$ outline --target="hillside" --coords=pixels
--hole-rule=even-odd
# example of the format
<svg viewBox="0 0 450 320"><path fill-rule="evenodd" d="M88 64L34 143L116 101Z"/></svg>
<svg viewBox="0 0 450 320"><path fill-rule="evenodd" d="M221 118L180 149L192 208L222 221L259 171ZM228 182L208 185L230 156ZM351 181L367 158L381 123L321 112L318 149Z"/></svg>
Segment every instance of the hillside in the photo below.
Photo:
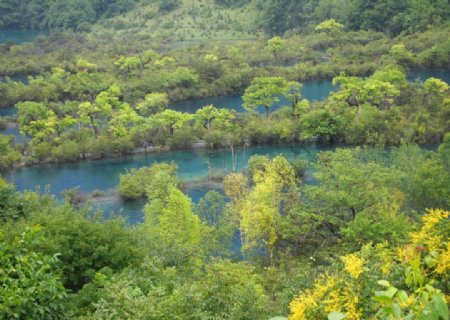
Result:
<svg viewBox="0 0 450 320"><path fill-rule="evenodd" d="M103 32L111 29L118 33L128 33L165 42L217 40L254 39L262 36L258 30L256 20L257 15L256 6L253 2L241 7L226 7L217 5L214 0L184 0L172 10L163 10L159 1L148 4L140 4L134 9L122 15L102 21L93 26L92 32Z"/></svg>

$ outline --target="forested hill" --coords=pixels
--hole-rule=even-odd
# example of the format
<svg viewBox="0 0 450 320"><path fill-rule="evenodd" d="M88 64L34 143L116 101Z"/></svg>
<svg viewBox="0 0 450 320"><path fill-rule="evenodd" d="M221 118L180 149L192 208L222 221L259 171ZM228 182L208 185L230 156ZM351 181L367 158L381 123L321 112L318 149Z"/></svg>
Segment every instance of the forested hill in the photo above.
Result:
<svg viewBox="0 0 450 320"><path fill-rule="evenodd" d="M160 33L163 29L169 33L178 31L186 33L181 36L195 38L200 29L204 38L223 37L238 38L254 36L263 31L272 35L276 34L280 35L289 31L303 33L312 30L315 25L324 20L333 19L343 24L350 30L372 30L385 32L392 35L422 31L434 25L447 23L450 16L450 5L448 0L376 0L372 1L360 0L56 0L1 0L0 5L0 29L38 29L88 31L97 23L113 29L148 28L157 28Z"/></svg>

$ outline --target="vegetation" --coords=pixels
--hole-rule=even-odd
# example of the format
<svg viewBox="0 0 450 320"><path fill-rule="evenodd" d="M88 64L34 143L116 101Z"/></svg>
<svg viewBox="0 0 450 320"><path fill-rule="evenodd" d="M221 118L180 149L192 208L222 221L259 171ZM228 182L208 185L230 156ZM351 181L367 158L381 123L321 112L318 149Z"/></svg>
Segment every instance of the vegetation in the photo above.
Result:
<svg viewBox="0 0 450 320"><path fill-rule="evenodd" d="M53 162L77 161L88 158L94 159L131 154L137 150L191 148L196 141L203 141L207 148L228 148L233 153L237 147L269 143L343 143L353 145L391 146L407 143L435 144L441 142L450 128L447 120L448 114L449 86L442 80L431 78L424 83L408 83L403 67L393 64L378 70L372 75L366 78L340 74L332 82L340 88L323 101L309 101L302 98L300 91L302 84L282 77L255 77L243 94L244 107L248 112L240 113L210 105L197 110L195 114L176 111L168 108L167 93L155 92L146 94L133 105L127 102L125 91L96 72L82 69L74 73L57 68L43 76L30 77L28 86L9 82L7 93L28 100L17 103L19 129L28 139L24 146L15 146L5 136L1 160L3 169L8 169L24 160L26 164ZM198 76L189 68L172 66L173 76L182 78L173 81L180 81L189 86L198 81ZM282 98L285 106L273 111L275 103L280 103ZM262 105L265 116L260 116L257 111ZM158 64L170 58L165 57L152 63Z"/></svg>
<svg viewBox="0 0 450 320"><path fill-rule="evenodd" d="M41 190L17 192L15 186L0 176L0 319L294 319L384 319L449 320L450 292L450 86L442 79L431 77L422 82L408 78L411 71L447 68L450 62L450 7L446 1L278 0L203 0L29 1L4 0L0 5L0 28L50 30L49 35L21 45L0 44L0 108L16 107L17 114L0 119L0 130L20 130L24 141L0 134L0 170L2 174L21 166L80 161L144 153L201 147L209 151L222 148L231 154L231 168L200 181L208 189L199 200L184 193L190 184L179 178L177 163L154 163L122 173L117 189L109 193L124 200L145 202L139 222L129 223L119 214L99 211L77 188L61 191L63 200ZM241 172L237 170L237 149L278 143L329 145L310 162L299 156L289 159L284 155L253 155ZM206 104L190 113L173 107L173 102L235 93L242 97L243 111ZM335 89L322 101L308 101L300 91L307 80L330 79ZM13 81L14 75L29 75L26 81Z"/></svg>
<svg viewBox="0 0 450 320"><path fill-rule="evenodd" d="M449 286L448 240L449 174L447 167L447 143L443 143L437 152L423 150L415 146L396 147L388 154L367 149L341 149L320 153L315 175L317 183L308 185L297 178L293 166L282 156L252 158L250 174L232 173L223 179L224 194L209 191L195 206L178 188L173 165L161 163L144 170L134 171L121 179L121 187L133 187L142 183L123 185L124 178L146 181L145 222L127 227L120 218L103 219L102 214L92 215L89 208L75 209L68 203L60 205L51 196L31 192L16 193L11 185L2 182L1 230L2 234L2 262L39 273L41 280L28 271L20 275L28 279L20 282L28 297L12 289L10 272L2 277L2 311L4 315L40 313L35 318L103 319L114 313L119 318L201 318L205 317L258 319L290 314L291 319L308 319L312 317L343 317L359 319L371 316L382 319L399 314L404 317L447 319ZM14 302L16 296L36 304ZM236 237L240 238L238 248L233 244ZM34 266L34 258L45 262ZM424 207L445 208L425 211ZM45 284L45 289L30 289Z"/></svg>

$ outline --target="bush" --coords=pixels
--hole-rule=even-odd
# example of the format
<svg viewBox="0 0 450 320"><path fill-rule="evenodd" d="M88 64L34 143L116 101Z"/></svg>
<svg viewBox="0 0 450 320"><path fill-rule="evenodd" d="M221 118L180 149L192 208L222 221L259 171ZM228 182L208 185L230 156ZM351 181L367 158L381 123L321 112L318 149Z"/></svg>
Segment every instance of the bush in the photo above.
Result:
<svg viewBox="0 0 450 320"><path fill-rule="evenodd" d="M155 174L159 172L164 172L170 176L175 176L177 168L174 163L155 163L150 167L146 167L139 169L133 169L125 174L121 175L120 176L119 193L121 197L127 200L133 200L141 198L146 195L146 189L153 179Z"/></svg>

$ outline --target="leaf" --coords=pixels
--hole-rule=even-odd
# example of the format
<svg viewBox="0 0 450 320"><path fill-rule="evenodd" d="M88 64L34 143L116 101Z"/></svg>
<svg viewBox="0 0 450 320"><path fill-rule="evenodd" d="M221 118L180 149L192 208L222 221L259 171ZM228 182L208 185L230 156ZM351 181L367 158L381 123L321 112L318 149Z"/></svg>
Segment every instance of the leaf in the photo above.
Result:
<svg viewBox="0 0 450 320"><path fill-rule="evenodd" d="M397 304L393 304L393 309L394 315L396 319L401 319L401 312L402 314L400 306Z"/></svg>
<svg viewBox="0 0 450 320"><path fill-rule="evenodd" d="M403 304L408 302L408 297L407 293L403 290L402 290L398 292L397 297L399 302Z"/></svg>
<svg viewBox="0 0 450 320"><path fill-rule="evenodd" d="M438 295L434 295L432 298L433 304L436 310L439 314L440 316L446 320L450 319L449 318L449 312L448 307L442 296Z"/></svg>
<svg viewBox="0 0 450 320"><path fill-rule="evenodd" d="M397 293L398 289L394 287L390 287L386 292L386 295L391 298L393 298L396 293Z"/></svg>
<svg viewBox="0 0 450 320"><path fill-rule="evenodd" d="M346 318L346 315L343 314L339 312L333 312L328 315L328 320L341 320Z"/></svg>
<svg viewBox="0 0 450 320"><path fill-rule="evenodd" d="M385 280L379 280L377 283L380 285L387 287L390 287L391 286L389 282Z"/></svg>
<svg viewBox="0 0 450 320"><path fill-rule="evenodd" d="M426 264L429 268L433 267L435 264L435 263L434 259L429 256L426 256L424 259L424 260Z"/></svg>
<svg viewBox="0 0 450 320"><path fill-rule="evenodd" d="M392 299L390 297L386 296L382 295L384 296L376 296L372 298L375 301L383 303L392 303Z"/></svg>

